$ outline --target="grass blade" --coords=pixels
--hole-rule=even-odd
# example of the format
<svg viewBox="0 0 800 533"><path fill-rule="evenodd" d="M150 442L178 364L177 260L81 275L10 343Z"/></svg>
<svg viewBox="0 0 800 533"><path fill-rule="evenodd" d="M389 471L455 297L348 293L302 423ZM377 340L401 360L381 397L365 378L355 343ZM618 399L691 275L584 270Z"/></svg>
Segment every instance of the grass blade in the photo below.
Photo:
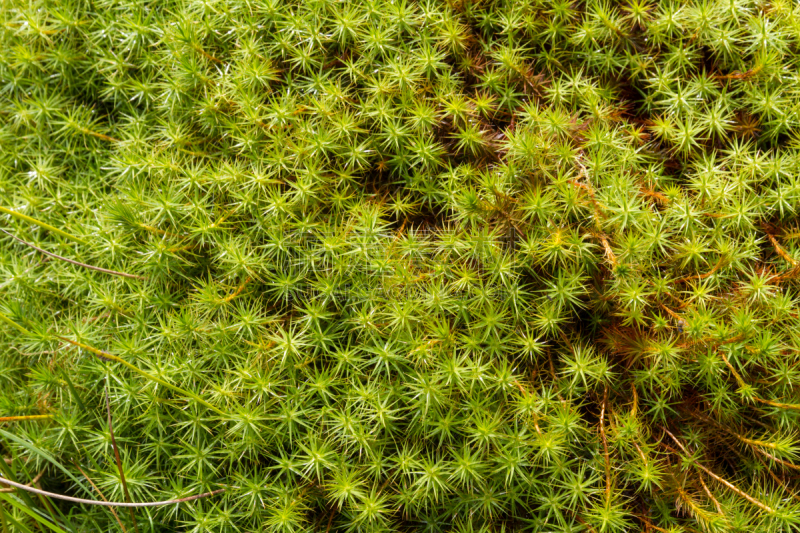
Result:
<svg viewBox="0 0 800 533"><path fill-rule="evenodd" d="M58 533L68 533L68 532L54 523L44 519L37 513L33 511L21 502L17 501L13 495L0 493L0 498L6 501L32 518L38 523L48 528L48 530Z"/></svg>
<svg viewBox="0 0 800 533"><path fill-rule="evenodd" d="M91 491L87 488L83 482L76 477L48 453L42 450L30 443L0 428L0 436L1 436L18 444L39 457L50 463L63 473L78 486L91 496Z"/></svg>

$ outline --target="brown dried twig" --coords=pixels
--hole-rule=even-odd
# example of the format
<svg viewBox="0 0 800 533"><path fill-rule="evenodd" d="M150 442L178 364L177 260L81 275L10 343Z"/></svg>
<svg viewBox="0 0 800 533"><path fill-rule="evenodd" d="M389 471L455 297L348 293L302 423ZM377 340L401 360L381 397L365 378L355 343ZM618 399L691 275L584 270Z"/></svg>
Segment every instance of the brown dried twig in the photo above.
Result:
<svg viewBox="0 0 800 533"><path fill-rule="evenodd" d="M44 473L43 469L31 482L26 485L26 486L31 487L29 486L33 485L37 484L42 477ZM9 488L0 489L0 493L7 493L12 492L16 490L17 489L13 487L9 487Z"/></svg>

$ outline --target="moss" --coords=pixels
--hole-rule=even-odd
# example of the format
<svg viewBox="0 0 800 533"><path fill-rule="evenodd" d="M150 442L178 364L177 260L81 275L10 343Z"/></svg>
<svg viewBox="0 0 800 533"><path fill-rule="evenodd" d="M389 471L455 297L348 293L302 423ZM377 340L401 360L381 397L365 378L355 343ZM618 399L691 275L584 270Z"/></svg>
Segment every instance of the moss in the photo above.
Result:
<svg viewBox="0 0 800 533"><path fill-rule="evenodd" d="M223 493L177 505L123 512L4 494L0 522L9 531L34 531L31 509L66 531L347 531L791 531L800 528L798 503L798 273L800 7L789 1L711 0L663 1L277 1L7 1L0 10L0 216L6 235L0 235L0 417L42 417L1 421L2 476L28 482L40 473L44 489L95 499L161 501L226 488ZM114 422L112 439L105 402L106 389Z"/></svg>

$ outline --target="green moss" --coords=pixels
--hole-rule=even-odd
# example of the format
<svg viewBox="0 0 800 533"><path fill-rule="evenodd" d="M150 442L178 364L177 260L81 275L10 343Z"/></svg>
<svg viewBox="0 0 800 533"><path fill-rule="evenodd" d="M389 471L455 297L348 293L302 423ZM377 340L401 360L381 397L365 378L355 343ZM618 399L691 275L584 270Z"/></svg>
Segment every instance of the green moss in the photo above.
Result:
<svg viewBox="0 0 800 533"><path fill-rule="evenodd" d="M711 0L665 1L266 1L6 0L0 11L0 226L23 241L96 270L41 254L23 242L0 234L0 417L51 414L51 418L3 422L2 475L27 483L40 472L44 489L97 499L82 470L109 500L159 501L225 488L225 493L181 504L126 512L4 494L0 524L4 531L34 531L34 515L67 531L253 531L594 531L791 531L800 529L797 428L800 421L798 308L800 173L800 7L790 1ZM119 474L105 408L106 378L124 481Z"/></svg>

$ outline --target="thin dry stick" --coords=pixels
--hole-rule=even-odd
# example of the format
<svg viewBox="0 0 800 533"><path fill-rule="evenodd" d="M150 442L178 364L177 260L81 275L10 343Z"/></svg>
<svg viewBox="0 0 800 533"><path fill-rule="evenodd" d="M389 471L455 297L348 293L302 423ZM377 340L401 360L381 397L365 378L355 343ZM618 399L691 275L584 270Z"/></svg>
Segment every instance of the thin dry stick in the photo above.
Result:
<svg viewBox="0 0 800 533"><path fill-rule="evenodd" d="M105 396L105 400L107 411L108 426L117 467L120 477L126 502L130 503L132 502L125 477L117 444L114 435L108 388L108 374L106 377ZM129 508L129 513L134 526L135 531L139 533L138 524L133 509Z"/></svg>
<svg viewBox="0 0 800 533"><path fill-rule="evenodd" d="M800 496L797 495L797 493L793 492L787 487L786 483L773 472L769 468L762 459L757 457L759 461L765 468L768 474L782 487L789 493L790 493L793 499L800 501Z"/></svg>
<svg viewBox="0 0 800 533"><path fill-rule="evenodd" d="M681 501L690 509L690 514L697 520L705 523L709 522L710 518L709 513L693 500L692 496L679 484L675 487Z"/></svg>
<svg viewBox="0 0 800 533"><path fill-rule="evenodd" d="M192 48L205 57L210 60L216 63L220 64L224 63L221 60L215 57L204 50L198 45L193 45Z"/></svg>
<svg viewBox="0 0 800 533"><path fill-rule="evenodd" d="M111 142L122 142L122 141L113 137L91 130L87 128L80 127L76 127L77 130L86 135L94 136L103 140Z"/></svg>
<svg viewBox="0 0 800 533"><path fill-rule="evenodd" d="M225 491L226 489L220 489L210 492L184 498L164 501L136 503L100 501L77 498L32 488L22 484L14 482L0 476L0 483L4 484L37 494L57 499L90 505L96 505L110 507L129 507L133 508L152 507L182 503L199 499L218 494Z"/></svg>
<svg viewBox="0 0 800 533"><path fill-rule="evenodd" d="M777 254L792 265L792 269L782 274L777 274L770 279L778 282L795 277L800 270L800 264L783 249L774 236L767 232L766 234L773 246Z"/></svg>
<svg viewBox="0 0 800 533"><path fill-rule="evenodd" d="M647 528L651 528L661 533L670 533L670 531L656 526L650 522L643 515L637 517L644 522Z"/></svg>
<svg viewBox="0 0 800 533"><path fill-rule="evenodd" d="M792 265L794 267L798 267L798 262L793 258L783 249L774 236L769 233L765 233L772 244L777 254Z"/></svg>
<svg viewBox="0 0 800 533"><path fill-rule="evenodd" d="M752 449L772 460L788 468L796 470L800 470L800 466L794 464L781 459L757 447L753 447Z"/></svg>
<svg viewBox="0 0 800 533"><path fill-rule="evenodd" d="M334 517L336 513L336 512L335 508L331 510L331 511L327 526L326 531L325 533L329 533L331 528Z"/></svg>
<svg viewBox="0 0 800 533"><path fill-rule="evenodd" d="M683 320L680 316L662 303L658 304L673 318L679 322Z"/></svg>
<svg viewBox="0 0 800 533"><path fill-rule="evenodd" d="M725 516L721 505L716 498L715 498L710 490L703 480L702 476L697 476L705 492L715 505L716 509L721 516Z"/></svg>
<svg viewBox="0 0 800 533"><path fill-rule="evenodd" d="M749 495L731 483L720 477L703 465L696 461L693 464L711 477L731 490L735 493L752 503L761 509L773 514L775 510ZM689 453L683 445L669 430L662 426L663 431L679 446L682 451L688 455L691 455Z"/></svg>
<svg viewBox="0 0 800 533"><path fill-rule="evenodd" d="M777 402L770 400L763 399L758 397L754 397L755 400L761 403L774 407L792 410L800 410L800 404L792 404Z"/></svg>
<svg viewBox="0 0 800 533"><path fill-rule="evenodd" d="M597 530L590 524L581 518L580 515L576 512L571 515L580 523L580 524L587 528L593 533L597 533Z"/></svg>
<svg viewBox="0 0 800 533"><path fill-rule="evenodd" d="M21 243L32 248L41 253L46 255L78 266L108 274L130 278L143 280L147 278L139 276L121 272L111 270L82 263L72 260L45 250L14 235L5 230L1 229L0 230L4 233Z"/></svg>
<svg viewBox="0 0 800 533"><path fill-rule="evenodd" d="M44 474L44 470L42 470L31 482L26 485L29 486L37 484ZM15 491L17 489L13 487L9 487L9 488L0 489L0 493L7 493Z"/></svg>
<svg viewBox="0 0 800 533"><path fill-rule="evenodd" d="M638 443L634 440L632 442L637 451L642 459L644 464L647 468L648 462L646 457Z"/></svg>

